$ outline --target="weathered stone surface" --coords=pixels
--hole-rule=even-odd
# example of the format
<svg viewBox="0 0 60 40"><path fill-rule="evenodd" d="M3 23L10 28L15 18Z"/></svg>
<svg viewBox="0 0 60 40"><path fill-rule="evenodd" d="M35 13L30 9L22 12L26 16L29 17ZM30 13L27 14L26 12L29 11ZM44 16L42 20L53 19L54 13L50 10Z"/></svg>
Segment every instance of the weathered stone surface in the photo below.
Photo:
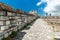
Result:
<svg viewBox="0 0 60 40"><path fill-rule="evenodd" d="M15 40L52 40L54 35L52 34L54 34L52 26L48 25L47 22L46 22L42 19L37 19L33 25L29 27L31 28L28 30L23 30L21 34L21 32L19 32L16 38L15 39ZM21 38L22 39L20 39L20 38Z"/></svg>
<svg viewBox="0 0 60 40"><path fill-rule="evenodd" d="M52 40L54 35L53 36L54 33L51 25L50 27L47 23L48 22L46 22L42 19L38 19L31 27L27 32L27 33L22 40Z"/></svg>

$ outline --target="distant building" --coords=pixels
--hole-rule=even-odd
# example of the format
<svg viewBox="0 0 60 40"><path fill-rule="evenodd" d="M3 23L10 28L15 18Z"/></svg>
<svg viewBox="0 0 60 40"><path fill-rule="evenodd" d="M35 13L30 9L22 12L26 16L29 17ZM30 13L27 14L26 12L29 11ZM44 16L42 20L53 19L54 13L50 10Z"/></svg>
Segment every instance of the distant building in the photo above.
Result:
<svg viewBox="0 0 60 40"><path fill-rule="evenodd" d="M33 11L31 11L28 13L36 16L38 16L37 11L32 10Z"/></svg>

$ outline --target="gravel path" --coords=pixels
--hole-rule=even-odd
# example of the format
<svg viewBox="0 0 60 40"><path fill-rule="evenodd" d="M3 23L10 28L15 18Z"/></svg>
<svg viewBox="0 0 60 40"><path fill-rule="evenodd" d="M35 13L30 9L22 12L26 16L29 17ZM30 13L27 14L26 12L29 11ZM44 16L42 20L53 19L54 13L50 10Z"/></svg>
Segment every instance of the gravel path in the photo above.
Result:
<svg viewBox="0 0 60 40"><path fill-rule="evenodd" d="M48 25L47 22L46 22L42 19L37 19L33 25L29 27L31 28L28 30L23 30L22 33L21 34L19 33L18 37L19 36L19 37L16 39L17 40L53 40L53 35L54 37L53 33L54 34L52 27L53 26ZM21 37L22 36L20 36L19 35L23 34L25 34L25 35ZM22 39L17 39L19 38L20 38Z"/></svg>

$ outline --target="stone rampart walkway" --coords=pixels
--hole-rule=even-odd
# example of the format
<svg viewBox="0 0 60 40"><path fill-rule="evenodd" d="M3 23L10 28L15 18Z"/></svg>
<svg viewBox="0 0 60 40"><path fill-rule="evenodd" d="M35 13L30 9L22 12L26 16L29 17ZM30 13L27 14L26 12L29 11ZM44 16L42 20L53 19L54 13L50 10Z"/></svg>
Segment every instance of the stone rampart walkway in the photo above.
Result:
<svg viewBox="0 0 60 40"><path fill-rule="evenodd" d="M43 19L37 19L35 22L32 26L31 25L29 30L23 30L21 34L19 33L18 37L16 38L16 40L20 40L21 39L21 40L53 40L53 37L54 35L53 34L55 33L53 32L52 26L48 25L47 22L44 21ZM19 36L20 35L20 36ZM22 35L23 35L23 36ZM22 36L22 37L21 37Z"/></svg>

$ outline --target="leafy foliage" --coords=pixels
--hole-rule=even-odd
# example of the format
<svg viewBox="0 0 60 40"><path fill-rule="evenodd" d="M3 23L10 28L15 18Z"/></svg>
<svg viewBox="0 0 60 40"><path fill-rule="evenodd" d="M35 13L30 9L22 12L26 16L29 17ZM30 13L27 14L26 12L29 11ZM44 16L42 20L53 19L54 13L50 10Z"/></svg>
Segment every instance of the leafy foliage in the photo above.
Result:
<svg viewBox="0 0 60 40"><path fill-rule="evenodd" d="M17 32L16 31L12 31L11 35L9 36L12 38L14 38L17 34Z"/></svg>

